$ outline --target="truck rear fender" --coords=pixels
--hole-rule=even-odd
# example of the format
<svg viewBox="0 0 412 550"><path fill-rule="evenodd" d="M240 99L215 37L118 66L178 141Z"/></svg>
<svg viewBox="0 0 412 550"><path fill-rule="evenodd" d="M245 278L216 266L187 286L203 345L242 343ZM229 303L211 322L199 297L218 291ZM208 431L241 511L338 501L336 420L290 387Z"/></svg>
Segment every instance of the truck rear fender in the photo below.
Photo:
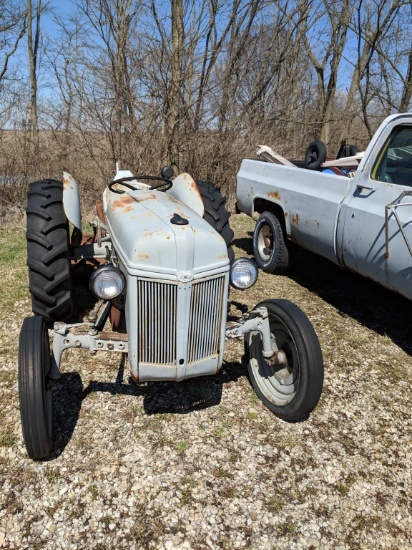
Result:
<svg viewBox="0 0 412 550"><path fill-rule="evenodd" d="M253 205L253 211L260 214L266 211L273 213L278 219L281 225L283 233L285 237L290 238L291 236L291 230L290 221L287 212L285 213L281 205L271 201L261 198L255 198Z"/></svg>

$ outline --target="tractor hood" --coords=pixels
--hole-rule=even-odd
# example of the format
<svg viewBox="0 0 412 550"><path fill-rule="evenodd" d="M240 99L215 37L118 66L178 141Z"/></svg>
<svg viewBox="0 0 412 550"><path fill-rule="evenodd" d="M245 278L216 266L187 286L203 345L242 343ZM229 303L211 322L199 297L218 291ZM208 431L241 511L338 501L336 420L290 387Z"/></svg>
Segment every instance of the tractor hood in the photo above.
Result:
<svg viewBox="0 0 412 550"><path fill-rule="evenodd" d="M208 274L216 270L221 271L225 266L229 267L226 244L222 237L201 217L181 201L165 192L145 189L139 189L118 194L106 189L103 196L104 209L113 245L119 259L130 274L189 280L194 277Z"/></svg>

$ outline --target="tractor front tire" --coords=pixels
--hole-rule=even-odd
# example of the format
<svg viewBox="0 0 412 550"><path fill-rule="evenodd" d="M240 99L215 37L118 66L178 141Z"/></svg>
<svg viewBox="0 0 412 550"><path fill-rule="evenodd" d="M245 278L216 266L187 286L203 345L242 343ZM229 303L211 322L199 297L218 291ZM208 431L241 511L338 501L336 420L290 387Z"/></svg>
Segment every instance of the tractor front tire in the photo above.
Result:
<svg viewBox="0 0 412 550"><path fill-rule="evenodd" d="M21 418L23 437L28 455L33 459L40 459L49 456L54 445L52 393L48 385L48 374L50 366L50 348L47 328L45 320L41 317L27 317L23 323L20 335L18 369L18 381Z"/></svg>
<svg viewBox="0 0 412 550"><path fill-rule="evenodd" d="M214 185L209 181L196 181L204 206L204 219L219 233L226 243L230 263L232 263L234 259L234 253L232 247L232 241L234 234L230 226L229 221L231 214L226 208L226 197L222 195L220 188Z"/></svg>
<svg viewBox="0 0 412 550"><path fill-rule="evenodd" d="M255 307L267 307L270 326L271 337L274 349L283 352L285 360L281 363L265 358L262 352L262 339L258 332L252 332L245 338L249 377L257 395L266 407L281 419L289 421L306 417L316 407L321 395L324 376L324 367L321 348L315 331L309 320L300 308L287 300L265 300Z"/></svg>
<svg viewBox="0 0 412 550"><path fill-rule="evenodd" d="M32 300L32 310L34 314L42 316L48 322L68 320L72 313L72 303L70 269L69 252L69 225L63 207L63 183L56 180L48 179L31 183L28 190L27 211L27 262L29 270L29 288Z"/></svg>

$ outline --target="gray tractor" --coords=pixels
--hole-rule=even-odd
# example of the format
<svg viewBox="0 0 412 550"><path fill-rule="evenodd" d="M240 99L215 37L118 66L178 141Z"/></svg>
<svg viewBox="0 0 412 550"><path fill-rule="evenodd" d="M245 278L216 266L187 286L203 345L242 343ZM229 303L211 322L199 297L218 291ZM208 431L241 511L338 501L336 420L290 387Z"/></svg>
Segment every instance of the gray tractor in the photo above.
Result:
<svg viewBox="0 0 412 550"><path fill-rule="evenodd" d="M206 181L195 182L189 174L181 174L173 178L170 168L165 167L159 176L134 176L130 172L118 170L115 178L105 189L102 202L97 207L93 238L85 238L82 233L79 193L75 180L65 172L62 181L47 179L29 184L27 209L27 258L33 315L25 319L22 326L19 345L19 395L23 437L28 454L33 460L49 456L54 446L52 387L59 380L62 354L68 347L127 354L131 378L136 382L161 381L180 381L188 378L217 374L222 365L226 338L244 337L249 376L257 395L274 414L285 420L301 418L312 411L320 398L323 382L323 359L317 336L309 320L299 308L289 301L269 299L260 303L249 313L240 315L228 322L229 286L246 290L256 282L258 271L254 262L247 258L235 259L231 245L233 233L229 225L229 215L219 188ZM90 274L89 287L95 301L86 321L71 322L74 301L73 275L84 267Z"/></svg>

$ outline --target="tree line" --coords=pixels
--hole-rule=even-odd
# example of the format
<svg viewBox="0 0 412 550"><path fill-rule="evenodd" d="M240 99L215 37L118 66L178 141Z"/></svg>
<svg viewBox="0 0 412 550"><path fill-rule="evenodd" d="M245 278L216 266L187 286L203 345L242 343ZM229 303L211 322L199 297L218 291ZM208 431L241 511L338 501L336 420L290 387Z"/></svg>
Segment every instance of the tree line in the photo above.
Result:
<svg viewBox="0 0 412 550"><path fill-rule="evenodd" d="M412 86L411 0L211 0L72 0L69 14L60 15L51 0L0 0L0 176L23 183L8 186L2 198L4 208L23 203L28 178L59 177L63 169L69 170L79 182L85 195L93 201L114 172L115 161L136 173L159 173L160 167L168 163L177 171L188 171L200 179L209 179L221 185L232 200L236 172L243 157L253 155L257 144L267 144L288 158L301 158L308 143L316 138L325 142L331 155L335 154L342 140L364 147L385 115L410 109Z"/></svg>

